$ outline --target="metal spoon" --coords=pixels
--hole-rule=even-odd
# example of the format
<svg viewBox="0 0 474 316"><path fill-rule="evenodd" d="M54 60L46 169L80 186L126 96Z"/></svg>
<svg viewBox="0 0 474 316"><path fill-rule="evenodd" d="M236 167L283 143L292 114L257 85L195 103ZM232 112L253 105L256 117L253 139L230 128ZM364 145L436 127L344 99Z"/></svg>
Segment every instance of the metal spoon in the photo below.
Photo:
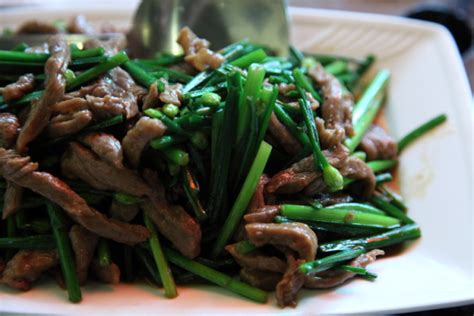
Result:
<svg viewBox="0 0 474 316"><path fill-rule="evenodd" d="M150 0L143 0L136 12L132 28L128 36L129 46L134 57L153 57L159 50L176 54L183 52L176 42L179 31L183 26L189 26L198 36L208 39L212 44L212 48L219 49L230 43L247 38L252 42L265 45L273 49L280 55L286 55L288 48L288 23L285 0Z"/></svg>

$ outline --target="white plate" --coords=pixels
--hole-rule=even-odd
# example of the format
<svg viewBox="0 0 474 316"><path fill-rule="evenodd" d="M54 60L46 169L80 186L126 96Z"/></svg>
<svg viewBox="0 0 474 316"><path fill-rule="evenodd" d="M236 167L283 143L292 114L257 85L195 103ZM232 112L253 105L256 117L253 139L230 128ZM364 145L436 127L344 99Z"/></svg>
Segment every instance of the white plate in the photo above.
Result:
<svg viewBox="0 0 474 316"><path fill-rule="evenodd" d="M390 130L396 137L400 137L416 126L440 113L447 113L449 118L447 123L406 150L401 158L400 173L402 191L410 208L410 215L420 224L423 234L422 239L410 245L403 254L378 261L370 269L380 276L374 283L358 279L331 291L307 291L300 296L297 309L278 309L273 301L266 305L259 305L231 294L225 290L212 287L179 288L179 297L173 300L164 299L162 291L143 285L121 285L114 287L92 285L85 288L83 303L76 305L67 302L65 293L51 283L41 285L26 293L20 293L0 288L0 311L40 313L86 313L110 314L159 313L163 314L190 313L240 313L299 313L303 314L336 313L401 312L474 302L473 276L474 272L473 221L473 112L470 92L460 58L452 39L446 30L436 25L394 17L315 10L291 9L292 33L295 45L306 51L362 57L371 52L379 56L377 67L389 68L393 75L390 87L390 95L386 109ZM0 20L3 25L16 24L27 18L53 19L83 12L96 21L104 20L125 25L133 10L120 8L96 9L82 8L47 11L34 10L18 12L0 12Z"/></svg>

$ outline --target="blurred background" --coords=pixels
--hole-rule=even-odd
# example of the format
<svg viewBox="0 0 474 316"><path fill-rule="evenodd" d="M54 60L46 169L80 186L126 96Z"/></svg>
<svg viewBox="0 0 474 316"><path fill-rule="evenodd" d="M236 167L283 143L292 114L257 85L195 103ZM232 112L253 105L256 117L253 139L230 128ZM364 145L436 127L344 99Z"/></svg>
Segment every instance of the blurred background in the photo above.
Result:
<svg viewBox="0 0 474 316"><path fill-rule="evenodd" d="M457 43L464 62L465 68L469 78L472 92L474 89L474 42L473 38L474 30L474 0L363 0L287 0L289 6L352 11L393 15L406 16L429 21L433 21L442 24L448 28L453 35ZM74 6L79 3L69 0L0 0L0 10L10 10L20 6L50 6L54 7L63 6ZM125 5L128 7L138 5L139 0L81 0L79 5L111 5L116 6Z"/></svg>
<svg viewBox="0 0 474 316"><path fill-rule="evenodd" d="M474 0L385 0L383 1L377 0L288 0L290 6L306 7L337 10L342 10L393 15L406 16L439 23L444 25L450 30L456 41L464 62L471 86L471 89L474 93Z"/></svg>
<svg viewBox="0 0 474 316"><path fill-rule="evenodd" d="M474 0L359 0L287 0L290 6L352 11L383 14L405 16L436 22L442 24L448 28L453 35L458 45L459 50L462 55L465 67L470 83L472 92L474 89ZM33 0L0 0L0 10L9 10L19 6L54 6L75 5L76 2L69 0L51 0L47 1ZM100 1L86 0L81 0L79 4L83 5L89 2L93 5L125 5L130 6L134 4L138 5L139 1L135 0L104 0Z"/></svg>

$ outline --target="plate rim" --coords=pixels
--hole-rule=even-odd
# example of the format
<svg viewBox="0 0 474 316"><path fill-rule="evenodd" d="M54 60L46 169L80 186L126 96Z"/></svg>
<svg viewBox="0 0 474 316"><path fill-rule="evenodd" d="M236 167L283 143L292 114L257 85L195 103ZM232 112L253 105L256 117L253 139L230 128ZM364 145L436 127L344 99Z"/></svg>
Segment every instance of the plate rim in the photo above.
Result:
<svg viewBox="0 0 474 316"><path fill-rule="evenodd" d="M338 20L351 21L362 19L366 23L373 23L381 25L387 23L403 27L415 28L439 37L443 42L443 53L447 54L447 60L452 67L451 71L455 74L461 85L457 89L461 95L464 102L453 104L456 108L457 118L462 124L460 127L460 132L474 134L474 107L472 103L472 97L466 74L462 65L461 56L457 51L452 37L444 27L434 23L429 22L417 21L401 17L389 16L377 14L356 12L294 7L290 7L288 13L292 18L307 19L316 16L326 18L334 18ZM391 309L379 309L367 313L389 313L428 310L474 303L474 289L470 296L469 293L458 300L453 300L446 303L418 305L410 307ZM61 10L57 8L23 8L16 9L14 14L20 14L30 9L37 10L39 9L44 12L52 12ZM466 159L470 159L467 163L471 162L471 174L466 176L471 178L471 186L474 178L474 171L472 167L472 141L470 146L465 147L468 152ZM120 6L115 8L111 8L111 12L122 12L128 7L124 6ZM85 8L79 8L86 14L97 9ZM13 11L0 12L0 17L13 13ZM269 310L268 313L274 313L276 310ZM467 111L469 115L460 115Z"/></svg>

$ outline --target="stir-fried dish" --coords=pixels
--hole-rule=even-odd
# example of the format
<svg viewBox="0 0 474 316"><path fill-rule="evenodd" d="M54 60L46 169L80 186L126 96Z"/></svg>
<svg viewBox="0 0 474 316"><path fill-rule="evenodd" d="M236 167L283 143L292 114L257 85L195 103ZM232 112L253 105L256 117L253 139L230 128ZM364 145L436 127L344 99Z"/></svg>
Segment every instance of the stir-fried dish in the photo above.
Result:
<svg viewBox="0 0 474 316"><path fill-rule="evenodd" d="M275 56L267 49L243 40L218 50L211 50L209 42L196 36L189 28L182 28L177 39L184 52L181 56L161 53L150 59L131 59L121 37L103 41L92 39L79 45L66 43L65 32L92 34L97 31L78 16L69 25L29 22L18 29L18 33L54 33L44 45L33 47L24 44L0 52L0 186L3 205L0 226L0 283L21 290L29 290L42 275L52 275L74 303L81 300L81 288L91 278L110 284L144 279L163 289L166 297L178 296L176 284L213 283L257 302L267 302L267 291L275 291L279 306L295 306L300 288L325 289L339 286L356 277L373 281L377 276L367 267L385 253L384 248L420 237L419 227L407 214L407 207L398 193L394 177L400 152L414 140L446 120L443 114L424 124L397 142L386 132L380 112L385 100L390 73L383 68L372 77L368 71L375 59L372 55L363 60L334 56L304 54L292 47L287 58Z"/></svg>

